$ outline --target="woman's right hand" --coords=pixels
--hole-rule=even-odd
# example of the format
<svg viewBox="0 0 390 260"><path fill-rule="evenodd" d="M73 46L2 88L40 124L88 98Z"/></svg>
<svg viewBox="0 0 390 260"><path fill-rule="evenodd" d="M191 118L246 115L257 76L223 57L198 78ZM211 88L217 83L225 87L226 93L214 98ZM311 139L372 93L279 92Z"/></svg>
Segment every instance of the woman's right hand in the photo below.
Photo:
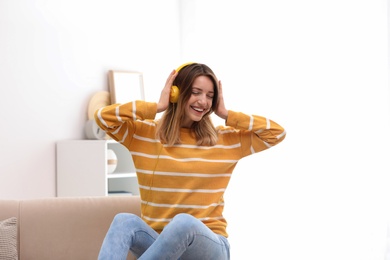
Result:
<svg viewBox="0 0 390 260"><path fill-rule="evenodd" d="M173 82L177 75L177 73L174 69L170 74L162 91L161 92L160 99L158 103L157 104L157 113L165 111L168 108L169 104L171 88L173 84Z"/></svg>

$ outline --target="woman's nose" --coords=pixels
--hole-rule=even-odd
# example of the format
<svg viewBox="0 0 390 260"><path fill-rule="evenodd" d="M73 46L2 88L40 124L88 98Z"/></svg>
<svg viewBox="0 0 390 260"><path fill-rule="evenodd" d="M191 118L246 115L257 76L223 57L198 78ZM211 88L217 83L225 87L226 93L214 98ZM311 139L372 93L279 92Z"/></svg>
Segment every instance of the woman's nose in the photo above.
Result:
<svg viewBox="0 0 390 260"><path fill-rule="evenodd" d="M207 102L207 98L206 95L200 95L198 99L198 103L203 105L204 104L208 103Z"/></svg>

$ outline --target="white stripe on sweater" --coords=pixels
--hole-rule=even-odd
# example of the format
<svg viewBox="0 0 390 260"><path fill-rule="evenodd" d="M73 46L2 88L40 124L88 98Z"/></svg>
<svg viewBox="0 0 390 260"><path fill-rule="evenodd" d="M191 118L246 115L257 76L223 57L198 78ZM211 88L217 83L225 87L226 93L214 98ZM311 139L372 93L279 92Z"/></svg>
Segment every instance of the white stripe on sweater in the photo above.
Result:
<svg viewBox="0 0 390 260"><path fill-rule="evenodd" d="M144 215L142 215L142 219L143 218L149 221L158 222L169 222L173 219L171 218L151 218ZM202 218L198 218L198 220L203 221L214 219L217 220L224 219L223 215L218 217L210 217Z"/></svg>
<svg viewBox="0 0 390 260"><path fill-rule="evenodd" d="M149 158L156 158L172 160L180 162L201 161L199 162L208 162L227 163L235 163L239 161L237 160L224 160L212 159L194 158L174 158L170 156L162 155L152 155L144 153L135 152L131 152L131 153L133 156L137 156Z"/></svg>
<svg viewBox="0 0 390 260"><path fill-rule="evenodd" d="M212 174L194 173L188 173L170 172L154 172L150 170L143 170L137 169L138 174L139 173L146 174L152 174L166 176L173 176L192 177L208 178L225 177L231 177L232 174L230 173L216 173Z"/></svg>
<svg viewBox="0 0 390 260"><path fill-rule="evenodd" d="M108 128L108 126L104 119L102 118L101 113L103 109L104 108L100 108L98 111L97 115L99 120L104 126Z"/></svg>
<svg viewBox="0 0 390 260"><path fill-rule="evenodd" d="M165 204L155 203L144 201L142 199L141 203L143 204L150 205L154 207L158 207L177 208L189 208L202 209L206 209L212 207L224 206L224 203L214 203L207 205L194 205L176 204Z"/></svg>
<svg viewBox="0 0 390 260"><path fill-rule="evenodd" d="M139 185L139 188L147 190L150 190L164 192L172 192L191 193L195 193L193 192L200 193L216 193L223 192L227 189L223 188L219 189L188 189L170 188L162 188Z"/></svg>
<svg viewBox="0 0 390 260"><path fill-rule="evenodd" d="M207 150L212 149L216 149L214 148L221 149L234 149L240 147L241 147L241 143L236 143L238 144L226 145L221 145L207 146L189 145L181 144L177 144L172 146L166 145L162 145L165 147L177 147L181 148L200 149ZM147 142L154 143L156 143L160 141L158 140L153 138L149 138L137 135L134 135L134 139L136 139Z"/></svg>

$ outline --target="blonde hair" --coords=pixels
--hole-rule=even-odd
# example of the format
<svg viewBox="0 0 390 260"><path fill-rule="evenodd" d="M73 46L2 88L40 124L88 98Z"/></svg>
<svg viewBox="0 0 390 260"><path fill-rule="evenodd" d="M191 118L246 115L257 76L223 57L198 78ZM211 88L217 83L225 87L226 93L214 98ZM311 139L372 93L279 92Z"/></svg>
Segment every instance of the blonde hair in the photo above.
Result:
<svg viewBox="0 0 390 260"><path fill-rule="evenodd" d="M170 103L167 109L162 116L157 125L156 136L162 143L170 145L170 146L181 143L180 134L181 123L185 116L185 106L184 106L191 96L192 92L192 85L195 79L200 76L206 76L213 82L214 92L211 108L203 117L199 122L193 122L190 128L191 132L197 140L197 145L210 146L217 144L218 138L217 131L211 120L211 115L217 106L218 98L218 81L214 73L207 65L198 63L192 63L182 68L179 72L173 83L175 85L179 87L180 91L179 99L177 103Z"/></svg>

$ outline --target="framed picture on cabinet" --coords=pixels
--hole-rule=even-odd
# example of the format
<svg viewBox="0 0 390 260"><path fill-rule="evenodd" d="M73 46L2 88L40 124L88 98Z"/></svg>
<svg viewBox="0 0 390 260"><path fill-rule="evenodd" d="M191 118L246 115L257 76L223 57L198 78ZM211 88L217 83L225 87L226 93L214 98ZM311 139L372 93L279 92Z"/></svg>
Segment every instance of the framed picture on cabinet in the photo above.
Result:
<svg viewBox="0 0 390 260"><path fill-rule="evenodd" d="M121 103L121 104L136 100L145 100L144 86L143 81L143 75L141 72L133 71L129 71L109 70L108 74L109 86L111 102L113 104L117 103Z"/></svg>

